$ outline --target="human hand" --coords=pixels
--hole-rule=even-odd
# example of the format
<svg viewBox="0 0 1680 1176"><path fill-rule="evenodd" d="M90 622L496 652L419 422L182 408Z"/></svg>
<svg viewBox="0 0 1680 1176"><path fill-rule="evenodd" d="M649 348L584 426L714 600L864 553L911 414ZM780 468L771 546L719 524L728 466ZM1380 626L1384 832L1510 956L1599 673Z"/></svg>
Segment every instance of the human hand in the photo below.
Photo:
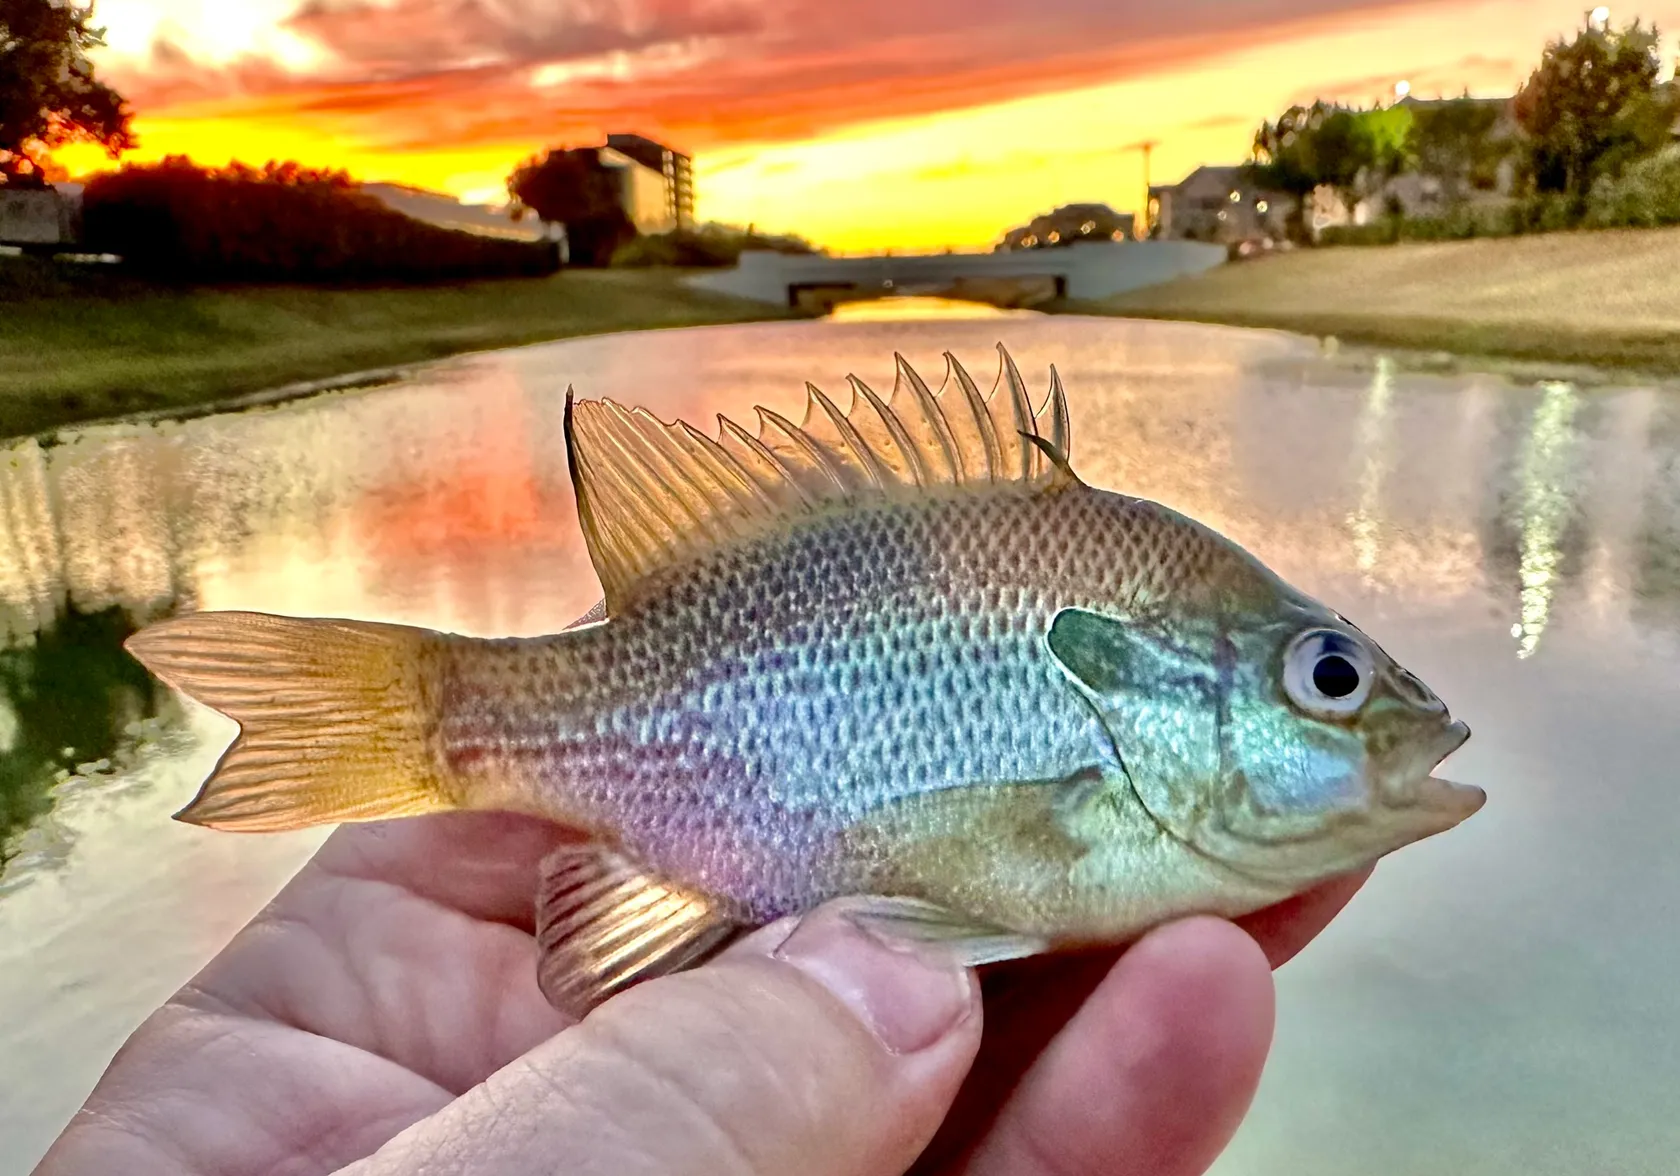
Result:
<svg viewBox="0 0 1680 1176"><path fill-rule="evenodd" d="M756 932L704 967L633 988L570 1029L536 989L531 919L537 863L567 835L545 822L503 815L453 814L339 829L274 902L125 1044L86 1104L37 1169L37 1176L234 1174L567 1173L895 1176L907 1170L940 1174L1203 1173L1230 1139L1253 1094L1270 1041L1274 1003L1270 970L1306 944L1354 894L1364 876L1336 883L1242 922L1195 918L1159 929L1119 956L1043 957L988 972L983 1016L973 975L874 942L832 909Z"/></svg>

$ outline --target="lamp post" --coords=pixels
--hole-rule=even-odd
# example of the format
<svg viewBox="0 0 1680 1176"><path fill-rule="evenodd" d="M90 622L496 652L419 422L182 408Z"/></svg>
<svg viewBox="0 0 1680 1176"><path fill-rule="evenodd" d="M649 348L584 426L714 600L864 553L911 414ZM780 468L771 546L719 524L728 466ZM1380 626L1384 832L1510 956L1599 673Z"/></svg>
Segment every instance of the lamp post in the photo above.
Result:
<svg viewBox="0 0 1680 1176"><path fill-rule="evenodd" d="M1143 227L1143 236L1147 236L1152 227L1149 208L1151 185L1151 158L1153 149L1161 144L1157 140L1144 140L1125 146L1122 151L1140 150L1142 154L1144 189L1144 198L1139 219Z"/></svg>

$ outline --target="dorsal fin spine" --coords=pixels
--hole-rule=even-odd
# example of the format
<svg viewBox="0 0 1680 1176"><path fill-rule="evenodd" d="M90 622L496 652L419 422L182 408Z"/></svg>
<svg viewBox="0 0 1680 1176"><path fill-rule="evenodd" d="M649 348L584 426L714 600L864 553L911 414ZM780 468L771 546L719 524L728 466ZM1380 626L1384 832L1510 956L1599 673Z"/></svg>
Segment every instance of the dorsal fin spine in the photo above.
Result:
<svg viewBox="0 0 1680 1176"><path fill-rule="evenodd" d="M762 444L772 425L800 452L809 458L815 469L824 475L833 486L843 492L847 489L846 481L831 457L821 450L804 431L781 415L761 406L757 410L761 420L760 440Z"/></svg>
<svg viewBox="0 0 1680 1176"><path fill-rule="evenodd" d="M852 403L844 414L822 390L809 385L804 426L760 406L757 437L721 415L715 441L684 422L665 423L643 408L631 410L609 400L575 404L567 391L566 436L581 520L604 588L609 617L633 602L643 581L712 547L749 539L786 520L845 509L877 497L889 500L915 491L980 489L987 484L1018 484L1023 490L1052 491L1080 483L1068 463L1069 413L1059 374L1052 367L1050 393L1035 412L1016 364L1000 345L1001 368L991 394L984 397L958 359L947 351L948 374L942 391L934 394L901 356L891 404L851 376Z"/></svg>
<svg viewBox="0 0 1680 1176"><path fill-rule="evenodd" d="M930 484L930 479L926 466L913 441L900 420L863 381L854 376L850 380L854 395L854 413L857 400L864 400L873 409L905 464L912 485L925 486Z"/></svg>
<svg viewBox="0 0 1680 1176"><path fill-rule="evenodd" d="M1044 410L1039 415L1040 422L1046 414L1050 417L1051 443L1065 456L1069 454L1071 434L1070 418L1065 391L1057 369L1052 365L1050 369L1051 377L1051 386ZM1038 430L1042 436L1043 431L1041 426Z"/></svg>
<svg viewBox="0 0 1680 1176"><path fill-rule="evenodd" d="M718 442L706 437L684 422L681 426L687 449L701 461L731 499L746 511L767 514L775 511L775 503L732 455Z"/></svg>
<svg viewBox="0 0 1680 1176"><path fill-rule="evenodd" d="M772 497L771 486L775 489L774 501L785 509L796 502L808 510L812 505L810 496L793 471L758 438L753 436L733 421L719 414L721 436L733 440L746 452L777 471L778 481L772 483L760 482L754 477L754 482L767 497Z"/></svg>
<svg viewBox="0 0 1680 1176"><path fill-rule="evenodd" d="M914 370L902 354L895 354L896 374L893 401L896 406L901 389L909 388L908 396L913 399L922 417L930 426L944 459L945 470L940 471L938 481L959 482L963 480L963 466L949 423L937 399L919 375Z"/></svg>
<svg viewBox="0 0 1680 1176"><path fill-rule="evenodd" d="M1036 434L1036 422L1028 394L1018 368L1005 348L999 342L998 347L1001 368L997 392L1007 391L1012 411L1014 432L1012 449L1019 454L1019 468L1010 470L1010 474L1030 481L1038 471L1041 455L1036 447L1025 442L1025 436Z"/></svg>
<svg viewBox="0 0 1680 1176"><path fill-rule="evenodd" d="M947 352L945 356L967 407L965 422L971 419L982 442L986 465L983 475L985 481L995 481L1002 464L1000 443L985 400L974 381L954 354ZM974 471L971 477L982 472Z"/></svg>
<svg viewBox="0 0 1680 1176"><path fill-rule="evenodd" d="M811 405L819 409L838 432L843 443L852 453L860 466L872 489L882 489L891 481L896 481L884 469L879 459L865 443L845 414L814 384L808 384L807 389Z"/></svg>

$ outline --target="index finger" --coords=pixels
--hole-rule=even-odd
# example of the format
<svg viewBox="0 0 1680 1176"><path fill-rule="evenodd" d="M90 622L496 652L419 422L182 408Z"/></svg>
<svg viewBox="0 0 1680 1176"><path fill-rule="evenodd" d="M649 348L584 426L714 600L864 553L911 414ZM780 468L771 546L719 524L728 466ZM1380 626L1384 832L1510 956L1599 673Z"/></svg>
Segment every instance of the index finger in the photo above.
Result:
<svg viewBox="0 0 1680 1176"><path fill-rule="evenodd" d="M992 1124L1026 1072L1114 969L1122 949L1058 956L1039 956L987 969L981 974L986 1013L980 1053L942 1129L914 1171L932 1173L948 1170ZM1371 872L1367 870L1330 882L1236 922L1256 940L1274 969L1289 960L1317 936L1350 901Z"/></svg>

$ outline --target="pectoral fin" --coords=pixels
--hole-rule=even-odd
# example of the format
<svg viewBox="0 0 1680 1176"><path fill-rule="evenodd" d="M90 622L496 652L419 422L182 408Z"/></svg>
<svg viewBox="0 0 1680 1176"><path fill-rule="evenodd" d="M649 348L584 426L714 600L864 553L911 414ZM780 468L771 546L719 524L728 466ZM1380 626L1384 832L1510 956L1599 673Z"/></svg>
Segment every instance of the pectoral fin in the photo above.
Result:
<svg viewBox="0 0 1680 1176"><path fill-rule="evenodd" d="M619 853L596 843L564 846L544 859L538 901L539 987L554 1007L579 1019L616 993L640 981L680 971L705 961L743 929L711 899L649 875Z"/></svg>
<svg viewBox="0 0 1680 1176"><path fill-rule="evenodd" d="M846 910L848 918L881 938L939 948L951 954L962 966L973 967L1036 955L1048 950L1048 942L1040 937L1013 932L914 898L870 897L851 901Z"/></svg>
<svg viewBox="0 0 1680 1176"><path fill-rule="evenodd" d="M960 787L916 796L879 807L847 832L848 851L867 879L858 891L908 897L916 902L890 902L874 911L868 925L880 927L883 935L956 944L968 960L994 961L1036 954L1060 939L1070 923L1084 917L1075 877L1094 844L1107 838L1119 821L1118 794L1124 783L1107 777L1094 767L1063 779Z"/></svg>

